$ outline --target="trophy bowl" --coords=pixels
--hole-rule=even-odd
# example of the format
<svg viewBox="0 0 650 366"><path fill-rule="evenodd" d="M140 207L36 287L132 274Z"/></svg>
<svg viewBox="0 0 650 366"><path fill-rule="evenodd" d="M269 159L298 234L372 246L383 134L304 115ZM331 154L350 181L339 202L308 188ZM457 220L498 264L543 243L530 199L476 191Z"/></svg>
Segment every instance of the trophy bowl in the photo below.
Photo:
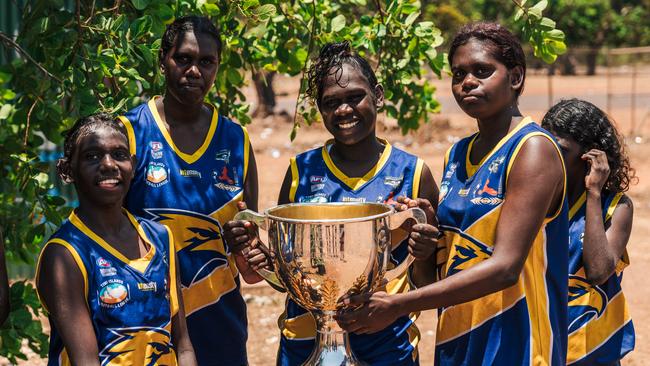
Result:
<svg viewBox="0 0 650 366"><path fill-rule="evenodd" d="M403 273L415 259L410 255L395 268L389 269L391 250L400 243L393 243L391 232L399 227L408 219L413 219L418 223L426 223L426 215L420 208L413 208L397 213L392 206L378 203L297 203L277 206L266 210L263 215L247 209L235 215L235 220L246 220L255 223L260 229L268 232L268 247L272 254L274 271L260 270L260 274L271 284L285 289L292 300L310 312L316 321L316 344L310 356L304 365L365 365L351 350L347 333L340 328L333 317L341 307L339 300L343 295L356 295L374 291L379 287Z"/></svg>

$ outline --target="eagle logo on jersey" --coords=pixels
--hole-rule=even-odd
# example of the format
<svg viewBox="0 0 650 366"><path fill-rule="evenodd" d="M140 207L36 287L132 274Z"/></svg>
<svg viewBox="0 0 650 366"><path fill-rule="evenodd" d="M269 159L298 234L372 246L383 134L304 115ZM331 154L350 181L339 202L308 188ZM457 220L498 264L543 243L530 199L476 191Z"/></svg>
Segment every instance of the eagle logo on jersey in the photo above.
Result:
<svg viewBox="0 0 650 366"><path fill-rule="evenodd" d="M99 354L102 366L106 366L113 365L117 366L128 365L145 365L150 366L161 365L169 365L175 356L170 339L170 333L166 330L162 328L150 327L134 327L128 328L109 329L109 330L118 337L103 348Z"/></svg>
<svg viewBox="0 0 650 366"><path fill-rule="evenodd" d="M606 307L608 302L608 298L606 294L600 287L591 285L582 277L573 275L569 276L568 297L569 314L571 319L575 319L569 325L569 333L573 332L581 327L592 319L600 317ZM571 314L576 314L576 316L571 316Z"/></svg>
<svg viewBox="0 0 650 366"><path fill-rule="evenodd" d="M455 233L455 235L451 235L450 238L453 243L458 235L461 240L453 245L454 249L452 258L450 258L446 276L449 276L471 267L477 263L487 259L492 255L492 248L465 234Z"/></svg>
<svg viewBox="0 0 650 366"><path fill-rule="evenodd" d="M218 268L228 264L227 251L223 244L221 235L222 229L218 221L209 216L189 211L174 209L147 209L146 211L154 216L154 220L169 227L174 234L175 243L181 280L181 284L185 287L190 287L195 283L207 277Z"/></svg>

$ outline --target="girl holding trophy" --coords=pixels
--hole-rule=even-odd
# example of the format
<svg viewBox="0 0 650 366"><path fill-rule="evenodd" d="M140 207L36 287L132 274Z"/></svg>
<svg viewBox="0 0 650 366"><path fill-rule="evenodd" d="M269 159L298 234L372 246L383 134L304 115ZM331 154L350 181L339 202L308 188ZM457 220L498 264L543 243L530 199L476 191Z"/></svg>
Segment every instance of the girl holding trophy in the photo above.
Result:
<svg viewBox="0 0 650 366"><path fill-rule="evenodd" d="M518 39L502 26L492 23L478 23L464 26L453 40L448 56L452 74L452 93L463 111L477 120L479 132L459 141L447 151L438 212L439 228L445 234L439 243L446 254L440 264L440 280L410 292L392 295L382 292L348 298L345 303L361 308L339 315L339 324L348 331L364 334L373 333L405 314L426 309L439 309L435 357L436 365L527 365L532 364L565 365L567 338L566 320L567 312L568 225L565 191L566 176L561 153L551 134L521 114L518 108L518 98L523 89L526 69L524 54Z"/></svg>
<svg viewBox="0 0 650 366"><path fill-rule="evenodd" d="M309 71L309 87L306 94L318 105L325 126L334 137L321 147L304 152L291 159L278 199L279 204L298 202L369 202L394 203L401 209L419 204L425 210L429 223L434 220L438 191L429 169L422 160L393 146L387 141L376 137L375 130L377 110L383 106L384 98L383 89L367 61L351 51L349 42L326 44ZM420 337L414 322L418 313L399 316L373 334L350 334L351 349L361 361L374 365L418 365L417 343ZM288 297L285 311L280 317L281 339L276 363L283 366L304 364L312 351L317 328L312 315ZM386 285L385 290L390 294L407 292L412 286L408 277L420 283L430 267L439 231L430 224L413 225L410 237L392 252L391 261L396 264L403 260L410 251L416 258L410 274L406 272ZM251 240L246 222L229 222L226 226L227 240L238 246ZM259 250L253 250L250 256L252 262L260 261Z"/></svg>

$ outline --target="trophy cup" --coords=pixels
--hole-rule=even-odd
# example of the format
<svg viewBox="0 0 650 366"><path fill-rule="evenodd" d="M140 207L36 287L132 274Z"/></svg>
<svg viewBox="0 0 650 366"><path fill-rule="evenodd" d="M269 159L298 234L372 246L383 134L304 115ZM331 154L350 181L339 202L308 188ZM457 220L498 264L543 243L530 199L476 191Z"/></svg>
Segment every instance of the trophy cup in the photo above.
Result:
<svg viewBox="0 0 650 366"><path fill-rule="evenodd" d="M269 282L285 289L293 300L312 314L316 321L317 332L314 350L304 365L364 365L351 351L348 334L341 329L333 317L339 309L338 300L344 295L356 295L374 291L379 287L403 273L415 259L410 255L395 268L388 270L390 255L393 245L391 241L391 231L398 228L409 218L419 223L426 223L426 215L419 207L396 213L392 206L378 203L298 203L282 205L266 210L263 215L250 210L242 211L235 216L235 220L245 220L253 222L262 230L267 231L269 248L273 256L274 271L260 270L260 274Z"/></svg>

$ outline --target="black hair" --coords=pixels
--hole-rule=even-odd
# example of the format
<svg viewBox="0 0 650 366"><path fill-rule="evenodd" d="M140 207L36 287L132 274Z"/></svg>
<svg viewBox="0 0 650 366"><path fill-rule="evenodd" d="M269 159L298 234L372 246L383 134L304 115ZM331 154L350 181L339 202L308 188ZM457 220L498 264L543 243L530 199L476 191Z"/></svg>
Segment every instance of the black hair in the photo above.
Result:
<svg viewBox="0 0 650 366"><path fill-rule="evenodd" d="M217 44L217 52L220 59L222 44L219 30L212 22L209 18L202 16L190 15L177 18L170 24L166 28L161 41L160 56L160 60L164 59L168 52L174 45L178 37L183 35L187 32L193 32L196 34L204 34L212 36Z"/></svg>
<svg viewBox="0 0 650 366"><path fill-rule="evenodd" d="M114 118L111 114L105 113L98 113L78 119L72 127L65 132L64 149L64 155L63 159L70 161L81 138L86 136L103 127L112 129L124 136L127 142L127 146L129 140L125 126L118 120Z"/></svg>
<svg viewBox="0 0 650 366"><path fill-rule="evenodd" d="M617 131L613 122L604 112L593 104L586 101L574 98L574 99L563 100L551 107L542 120L542 127L551 132L561 137L569 137L577 142L582 147L582 154L592 149L597 149L605 152L610 169L610 174L603 188L608 192L617 193L627 191L631 182L636 179L634 170L630 165L629 159L626 153L624 141L621 135Z"/></svg>
<svg viewBox="0 0 650 366"><path fill-rule="evenodd" d="M448 61L451 65L455 53L458 48L468 42L472 39L476 39L487 43L490 54L497 60L503 64L510 70L517 66L521 66L523 70L522 79L522 85L516 92L517 97L523 92L526 74L526 62L524 53L519 39L503 26L497 23L489 22L469 23L461 28L452 41L448 54Z"/></svg>
<svg viewBox="0 0 650 366"><path fill-rule="evenodd" d="M352 66L360 70L367 80L374 96L375 87L379 84L372 68L366 59L351 51L350 43L347 41L337 43L328 43L322 47L318 57L308 70L308 86L305 93L308 97L319 105L321 96L325 81L329 75L334 75L336 82L339 83L342 76L342 69L344 63Z"/></svg>

